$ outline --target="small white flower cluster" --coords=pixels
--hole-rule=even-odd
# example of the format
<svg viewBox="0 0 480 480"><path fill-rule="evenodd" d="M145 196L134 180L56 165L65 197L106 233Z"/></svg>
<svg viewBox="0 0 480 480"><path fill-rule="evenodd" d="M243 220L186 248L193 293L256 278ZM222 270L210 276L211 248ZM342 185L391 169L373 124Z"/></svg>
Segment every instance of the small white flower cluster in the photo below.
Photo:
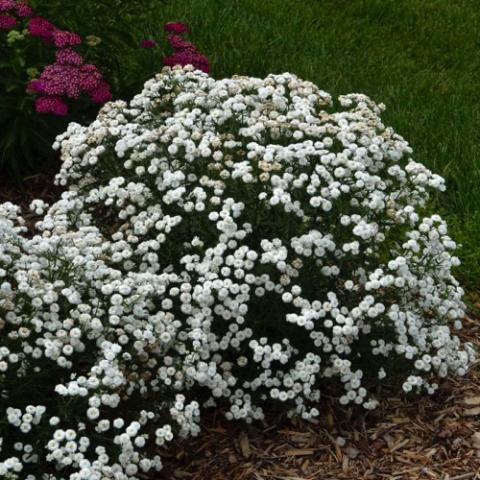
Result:
<svg viewBox="0 0 480 480"><path fill-rule="evenodd" d="M46 412L46 407L40 405L36 407L31 405L28 405L25 410L25 412L23 415L21 410L16 408L8 407L6 410L7 421L12 425L20 429L21 432L26 433L30 432L32 428L32 425L37 425L40 423L42 415Z"/></svg>
<svg viewBox="0 0 480 480"><path fill-rule="evenodd" d="M91 126L70 125L54 146L62 151L63 164L56 181L68 190L50 207L37 200L30 207L40 218L35 236L27 236L18 208L11 204L0 205L0 393L7 421L1 423L0 475L31 480L135 480L162 468L157 449L178 436L198 435L201 408L222 404L229 419L263 419L265 405L274 402L307 420L319 415L320 394L331 386L341 385L340 403L373 408L378 404L372 393L381 381L400 380L405 391L436 391L438 379L451 374L465 374L475 351L451 332L461 327L463 292L450 270L459 263L445 224L438 215L426 215L430 191L445 189L442 179L411 159L408 143L381 122L382 107L359 93L334 99L314 85L287 73L261 79L245 77L217 80L187 67L162 70L131 102L117 101L105 105Z"/></svg>

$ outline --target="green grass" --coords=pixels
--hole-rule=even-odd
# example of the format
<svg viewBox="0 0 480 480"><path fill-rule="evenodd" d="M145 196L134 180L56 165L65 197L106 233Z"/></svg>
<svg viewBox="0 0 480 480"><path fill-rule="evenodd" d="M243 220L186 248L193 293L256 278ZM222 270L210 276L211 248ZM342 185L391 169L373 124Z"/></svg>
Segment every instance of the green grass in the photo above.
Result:
<svg viewBox="0 0 480 480"><path fill-rule="evenodd" d="M459 276L469 288L478 288L480 273L480 104L478 100L480 80L480 5L477 0L187 0L172 0L160 7L162 19L184 21L192 27L191 38L213 62L213 76L219 78L236 74L264 76L269 73L289 71L313 82L334 95L359 91L386 105L385 120L413 146L415 158L447 179L448 192L437 199L437 209L450 221L452 237L463 244L460 253L463 263Z"/></svg>

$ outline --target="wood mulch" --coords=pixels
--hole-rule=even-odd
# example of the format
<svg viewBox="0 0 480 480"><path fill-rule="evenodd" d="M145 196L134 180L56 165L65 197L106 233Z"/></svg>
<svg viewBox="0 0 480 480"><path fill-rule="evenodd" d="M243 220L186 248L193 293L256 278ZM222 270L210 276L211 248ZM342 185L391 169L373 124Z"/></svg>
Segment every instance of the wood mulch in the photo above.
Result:
<svg viewBox="0 0 480 480"><path fill-rule="evenodd" d="M0 170L0 203L10 202L20 206L22 210L22 215L25 220L28 227L32 229L33 225L38 218L29 211L29 206L32 200L37 199L41 199L50 204L56 201L60 196L62 189L54 185L54 178L59 169L55 162L51 162L50 164L46 164L42 172L19 179L14 178L6 172Z"/></svg>
<svg viewBox="0 0 480 480"><path fill-rule="evenodd" d="M58 163L53 161L49 163L45 162L41 172L20 178L15 178L10 174L4 171L0 170L0 203L7 202L12 202L28 209L28 205L33 199L38 198L51 202L58 198L60 192L59 188L54 186L53 181L55 176L59 169Z"/></svg>
<svg viewBox="0 0 480 480"><path fill-rule="evenodd" d="M280 416L254 425L226 421L219 412L212 412L202 421L202 432L198 438L178 441L160 453L164 459L164 469L154 480L367 480L414 480L418 479L455 480L480 479L480 362L476 363L466 377L451 379L443 384L433 397L426 396L403 398L389 398L382 401L380 408L368 414L326 406L324 415L316 423L294 422ZM480 350L480 317L467 316L461 337L475 344Z"/></svg>

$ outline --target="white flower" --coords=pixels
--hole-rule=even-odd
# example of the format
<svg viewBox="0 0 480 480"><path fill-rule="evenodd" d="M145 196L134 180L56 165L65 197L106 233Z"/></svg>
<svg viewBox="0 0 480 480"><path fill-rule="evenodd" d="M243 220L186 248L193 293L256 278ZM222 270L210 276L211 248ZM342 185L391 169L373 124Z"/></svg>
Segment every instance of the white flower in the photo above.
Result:
<svg viewBox="0 0 480 480"><path fill-rule="evenodd" d="M199 387L206 406L227 402L227 419L261 420L270 401L281 402L288 413L309 420L321 414L316 407L322 391L335 382L343 387L340 404L354 403L372 410L378 403L367 387L391 374L390 364L404 362L403 391L436 391L435 377L465 373L475 357L471 345L461 343L452 330L461 327L463 291L450 271L459 263L445 223L438 215L422 218L431 191L445 189L443 180L411 159L412 149L379 118L383 107L360 93L340 97L336 112L330 95L291 74L271 75L264 79L244 77L216 80L187 68L166 69L149 81L133 100L107 103L89 127L71 123L54 145L62 151L63 164L56 181L67 189L51 207L32 201L33 213L43 216L33 237L27 236L18 206L0 204L0 371L19 377L5 392L12 403L5 412L9 427L26 432L31 439L45 438L45 448L28 457L51 465L53 475L100 479L107 475L132 480L162 465L156 450L175 436L198 435L201 406L196 400ZM28 461L23 458L0 460L0 474L9 473ZM28 384L36 386L39 405L23 406ZM10 451L19 440L3 436ZM366 372L359 367L367 362L378 366ZM50 437L37 437L45 428Z"/></svg>

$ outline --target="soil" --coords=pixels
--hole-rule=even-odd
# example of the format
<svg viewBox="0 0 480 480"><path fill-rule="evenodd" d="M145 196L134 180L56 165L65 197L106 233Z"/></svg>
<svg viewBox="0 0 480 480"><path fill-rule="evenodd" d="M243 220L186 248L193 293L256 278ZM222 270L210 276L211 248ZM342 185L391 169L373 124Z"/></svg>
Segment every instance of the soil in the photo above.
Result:
<svg viewBox="0 0 480 480"><path fill-rule="evenodd" d="M58 165L50 165L41 173L27 176L21 179L16 179L6 172L0 171L0 202L11 202L19 205L27 209L30 202L34 199L39 198L49 202L54 201L59 195L60 189L54 186L53 181L58 169Z"/></svg>

